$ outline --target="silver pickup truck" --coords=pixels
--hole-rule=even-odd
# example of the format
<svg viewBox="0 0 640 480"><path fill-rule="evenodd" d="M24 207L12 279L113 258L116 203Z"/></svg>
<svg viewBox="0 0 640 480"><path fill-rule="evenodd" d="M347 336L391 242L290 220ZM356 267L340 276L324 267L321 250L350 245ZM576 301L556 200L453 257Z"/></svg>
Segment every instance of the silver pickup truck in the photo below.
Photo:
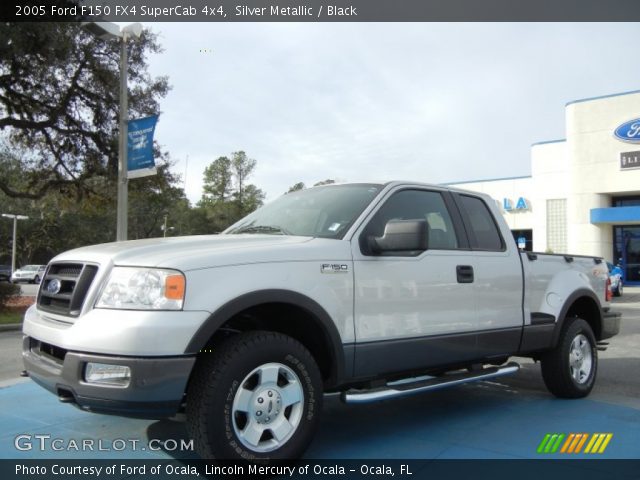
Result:
<svg viewBox="0 0 640 480"><path fill-rule="evenodd" d="M514 373L520 368L509 356L530 357L540 361L543 379L552 394L566 398L586 397L594 386L602 341L619 333L620 315L610 311L607 266L601 258L520 252L494 201L484 195L432 185L394 182L385 184L351 184L320 187L287 194L239 221L220 235L143 240L91 246L63 253L52 260L43 277L36 304L25 313L23 353L25 368L32 379L65 401L89 411L160 419L186 410L188 430L201 456L209 458L262 460L299 457L310 443L319 420L324 392L341 392L343 401L362 404Z"/></svg>

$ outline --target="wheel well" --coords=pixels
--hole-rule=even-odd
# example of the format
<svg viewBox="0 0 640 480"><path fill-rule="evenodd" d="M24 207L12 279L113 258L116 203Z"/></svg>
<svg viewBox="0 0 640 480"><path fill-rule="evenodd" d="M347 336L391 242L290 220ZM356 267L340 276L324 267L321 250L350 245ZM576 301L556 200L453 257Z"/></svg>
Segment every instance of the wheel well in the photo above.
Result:
<svg viewBox="0 0 640 480"><path fill-rule="evenodd" d="M584 319L589 324L595 335L596 339L600 339L602 331L601 318L601 313L598 305L591 297L581 297L572 303L565 316L565 318L574 317L578 317Z"/></svg>
<svg viewBox="0 0 640 480"><path fill-rule="evenodd" d="M212 348L218 343L231 335L246 331L261 330L279 332L294 338L306 347L314 358L320 370L324 383L328 384L335 380L336 372L335 356L332 351L330 338L318 319L310 311L295 305L278 302L271 302L250 307L236 314L224 323L208 340L205 348Z"/></svg>

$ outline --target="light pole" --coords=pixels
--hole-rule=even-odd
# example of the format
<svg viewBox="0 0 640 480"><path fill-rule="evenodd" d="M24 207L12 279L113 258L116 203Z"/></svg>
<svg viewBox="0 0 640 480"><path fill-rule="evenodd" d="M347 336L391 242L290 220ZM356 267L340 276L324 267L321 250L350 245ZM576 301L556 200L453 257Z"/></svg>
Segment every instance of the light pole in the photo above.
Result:
<svg viewBox="0 0 640 480"><path fill-rule="evenodd" d="M16 258L17 231L17 220L26 220L30 217L22 215L6 214L2 213L2 217L9 218L13 218L13 230L12 253L12 275L15 270Z"/></svg>
<svg viewBox="0 0 640 480"><path fill-rule="evenodd" d="M127 240L128 226L128 190L127 167L128 92L127 87L127 38L140 38L143 26L139 23L135 23L120 29L118 25L108 22L87 22L83 24L87 30L99 38L104 39L119 39L121 44L120 61L119 129L118 179L117 184L117 210L116 241L122 241Z"/></svg>

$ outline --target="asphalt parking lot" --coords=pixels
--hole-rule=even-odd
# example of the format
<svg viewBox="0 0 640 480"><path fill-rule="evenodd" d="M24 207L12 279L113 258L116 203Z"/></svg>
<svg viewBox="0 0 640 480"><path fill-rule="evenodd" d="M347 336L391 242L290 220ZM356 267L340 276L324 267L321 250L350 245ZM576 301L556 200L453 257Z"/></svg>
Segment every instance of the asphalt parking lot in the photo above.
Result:
<svg viewBox="0 0 640 480"><path fill-rule="evenodd" d="M541 378L538 365L521 358L522 369L515 375L407 398L366 405L343 405L336 396L326 396L320 429L307 454L307 458L324 459L497 459L566 458L566 454L540 454L537 450L546 434L611 433L612 437L605 451L595 455L599 458L640 459L640 399L640 288L627 288L624 298L614 300L614 308L622 310L624 316L622 333L612 340L608 350L600 353L598 382L590 397L580 400L559 400L547 393ZM20 379L20 332L0 332L0 458L10 459L119 458L149 459L196 458L192 451L180 449L180 441L188 442L183 423L179 420L148 421L85 413L69 405L59 403L57 398L26 379ZM31 449L17 447L16 438L21 435L45 435L52 439L62 439L61 445L68 445L69 440L102 439L105 449L82 451L48 448L40 449L35 441ZM587 458L588 454L581 452L571 458Z"/></svg>

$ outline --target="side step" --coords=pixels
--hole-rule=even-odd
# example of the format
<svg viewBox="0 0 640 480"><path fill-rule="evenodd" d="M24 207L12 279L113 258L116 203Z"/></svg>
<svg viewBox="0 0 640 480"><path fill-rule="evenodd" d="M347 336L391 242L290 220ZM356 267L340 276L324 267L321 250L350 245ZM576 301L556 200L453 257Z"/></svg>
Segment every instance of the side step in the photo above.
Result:
<svg viewBox="0 0 640 480"><path fill-rule="evenodd" d="M360 404L407 396L428 391L436 390L458 385L473 381L478 381L515 373L520 369L520 365L514 362L510 362L502 366L486 368L478 371L448 375L441 377L425 377L416 381L410 382L400 381L387 384L386 388L370 391L357 391L353 390L341 393L341 400L346 403Z"/></svg>

